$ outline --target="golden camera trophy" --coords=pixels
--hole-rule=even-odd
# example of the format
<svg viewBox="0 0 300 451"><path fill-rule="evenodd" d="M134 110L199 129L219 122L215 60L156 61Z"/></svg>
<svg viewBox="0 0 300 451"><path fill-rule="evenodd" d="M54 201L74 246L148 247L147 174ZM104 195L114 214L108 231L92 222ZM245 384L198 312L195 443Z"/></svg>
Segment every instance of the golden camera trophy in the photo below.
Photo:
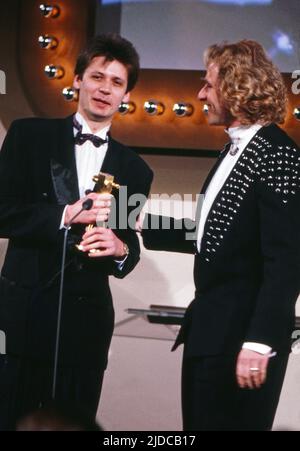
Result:
<svg viewBox="0 0 300 451"><path fill-rule="evenodd" d="M99 174L94 176L93 180L95 183L94 192L99 193L106 193L110 194L111 193L113 189L119 189L121 185L114 183L114 176L109 174L100 172ZM104 221L96 221L98 226L101 227L106 227L106 222ZM88 226L88 230L92 229L95 225L91 224Z"/></svg>
<svg viewBox="0 0 300 451"><path fill-rule="evenodd" d="M111 193L113 189L119 189L120 185L114 182L114 176L110 174L101 172L93 177L93 181L95 182L95 186L93 192L101 194L106 193L110 194ZM106 227L106 221L96 221L97 225L100 227ZM90 224L87 226L87 230L91 230L94 226L96 224ZM90 251L90 253L94 253L98 250L94 249ZM81 250L79 245L76 245L77 249Z"/></svg>

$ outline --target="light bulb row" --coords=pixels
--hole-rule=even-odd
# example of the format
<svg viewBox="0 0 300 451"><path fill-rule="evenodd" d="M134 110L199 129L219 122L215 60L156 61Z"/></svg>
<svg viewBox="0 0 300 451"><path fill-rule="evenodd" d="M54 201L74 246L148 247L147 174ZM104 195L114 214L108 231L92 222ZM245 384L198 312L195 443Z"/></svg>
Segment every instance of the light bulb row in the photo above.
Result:
<svg viewBox="0 0 300 451"><path fill-rule="evenodd" d="M162 103L155 100L148 100L143 103L143 108L146 113L151 116L158 116L162 115L165 111L165 107ZM180 117L189 116L194 112L194 108L191 104L184 102L178 102L173 105L172 109L176 116ZM121 115L133 114L136 110L136 103L129 101L131 102L122 102L120 105L118 110ZM73 101L78 99L78 91L72 87L66 87L61 91L66 101Z"/></svg>
<svg viewBox="0 0 300 451"><path fill-rule="evenodd" d="M152 116L159 116L165 112L165 106L161 102L154 100L148 100L143 104L144 111L148 114ZM178 102L173 105L172 109L176 116L179 117L191 116L194 112L194 108L191 104L184 102ZM133 102L122 102L119 107L119 113L123 115L135 113L136 109L136 104ZM71 87L67 87L63 89L62 93L66 101L73 101L78 99L78 91ZM300 107L296 107L293 111L293 115L295 119L300 121ZM202 110L204 114L207 114L209 108L207 104L204 104Z"/></svg>
<svg viewBox="0 0 300 451"><path fill-rule="evenodd" d="M59 44L59 40L54 36L47 34L43 34L38 37L38 43L41 49L48 50L52 50L56 48ZM59 5L40 4L39 9L43 17L48 19L49 18L56 19L60 15L61 11ZM61 78L65 75L65 71L63 67L57 65L49 64L44 67L44 72L46 76L50 79L57 79Z"/></svg>
<svg viewBox="0 0 300 451"><path fill-rule="evenodd" d="M162 102L154 100L148 100L144 103L143 107L146 113L152 116L157 116L162 115L165 111L165 107ZM45 34L38 36L38 43L43 50L51 50L56 49L59 44L59 41L54 35ZM191 104L183 102L179 102L174 104L172 109L178 118L179 117L191 116L194 112L194 108ZM55 19L60 16L61 10L58 5L40 4L39 9L43 17L48 18ZM49 79L60 79L66 74L63 66L50 64L45 66L44 71L46 75ZM66 101L78 100L78 91L71 87L66 87L61 91ZM119 108L119 113L123 115L134 113L136 109L136 105L132 102L122 102ZM293 116L300 121L300 106L293 109ZM208 114L208 107L205 103L203 107L204 114Z"/></svg>
<svg viewBox="0 0 300 451"><path fill-rule="evenodd" d="M162 102L155 100L151 99L144 102L143 108L146 113L151 116L159 116L163 114L166 110L165 106ZM173 105L172 110L175 114L175 115L179 117L190 116L194 113L194 108L191 104L184 102L178 102ZM133 113L136 109L135 103L131 102L122 102L119 108L119 112L124 115L129 113Z"/></svg>

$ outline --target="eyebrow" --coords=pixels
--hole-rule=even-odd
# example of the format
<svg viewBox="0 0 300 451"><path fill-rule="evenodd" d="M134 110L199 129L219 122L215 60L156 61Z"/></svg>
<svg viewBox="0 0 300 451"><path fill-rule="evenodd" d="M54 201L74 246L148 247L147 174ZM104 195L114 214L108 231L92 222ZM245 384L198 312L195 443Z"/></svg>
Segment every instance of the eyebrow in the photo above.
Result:
<svg viewBox="0 0 300 451"><path fill-rule="evenodd" d="M113 79L118 81L125 82L125 80L124 79L119 77L120 76L114 76Z"/></svg>
<svg viewBox="0 0 300 451"><path fill-rule="evenodd" d="M89 73L94 74L100 74L100 75L104 73L98 70L93 70Z"/></svg>
<svg viewBox="0 0 300 451"><path fill-rule="evenodd" d="M101 71L96 69L96 70L91 71L91 74L104 75L104 72ZM114 76L113 74L112 79L120 81L125 83L126 82L125 79L118 77L120 76Z"/></svg>

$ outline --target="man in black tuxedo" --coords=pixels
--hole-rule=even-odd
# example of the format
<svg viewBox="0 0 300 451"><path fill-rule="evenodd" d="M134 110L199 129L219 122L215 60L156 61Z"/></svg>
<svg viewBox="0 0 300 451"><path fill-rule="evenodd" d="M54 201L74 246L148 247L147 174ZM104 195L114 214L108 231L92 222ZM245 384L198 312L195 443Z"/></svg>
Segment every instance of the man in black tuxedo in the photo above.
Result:
<svg viewBox="0 0 300 451"><path fill-rule="evenodd" d="M15 121L8 132L0 156L0 237L9 238L9 245L0 280L0 330L6 333L6 355L0 355L0 429L11 429L18 417L43 405L51 399L62 246L65 227L82 208L83 201L90 199L94 202L92 208L79 214L74 220L70 231L66 261L56 393L56 401L78 407L90 418L95 419L114 322L114 312L108 281L110 274L121 279L133 270L139 259L140 250L136 233L127 227L111 229L97 226L86 232L85 226L107 219L111 196L95 194L92 177L100 172L112 174L119 185L127 187L127 197L138 193L148 196L153 174L144 161L132 151L114 140L109 133L111 122L122 100L127 102L138 77L139 57L131 43L117 35L108 34L95 37L76 61L74 85L79 91L78 109L76 115L63 119L27 119ZM75 248L75 243L80 245L80 251Z"/></svg>
<svg viewBox="0 0 300 451"><path fill-rule="evenodd" d="M174 347L184 342L182 381L182 402L184 430L269 430L272 426L287 364L294 321L294 306L299 292L300 272L300 155L298 147L276 123L284 122L287 96L283 80L278 70L267 57L261 45L254 41L245 40L234 44L213 45L206 51L205 60L207 71L204 85L197 97L208 105L208 124L225 126L231 141L221 153L202 189L204 199L199 219L195 225L189 221L172 221L170 230L162 230L163 217L154 218L161 223L158 230L149 230L151 215L144 219L142 234L145 246L152 249L195 253L194 277L196 289L195 298L187 310L182 327ZM193 225L195 229L194 242L186 238Z"/></svg>

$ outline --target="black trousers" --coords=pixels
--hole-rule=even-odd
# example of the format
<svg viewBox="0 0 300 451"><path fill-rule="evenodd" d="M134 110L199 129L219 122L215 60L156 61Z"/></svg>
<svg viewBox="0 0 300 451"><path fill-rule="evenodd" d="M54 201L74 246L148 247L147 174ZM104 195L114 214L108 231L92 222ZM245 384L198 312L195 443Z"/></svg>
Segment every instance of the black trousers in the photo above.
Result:
<svg viewBox="0 0 300 451"><path fill-rule="evenodd" d="M187 358L184 354L182 369L182 399L183 429L189 431L220 431L224 430L239 431L255 430L262 431L271 430L276 411L285 374L289 355L286 353L269 359L266 383L259 389L242 389L238 387L235 374L237 355L224 355Z"/></svg>
<svg viewBox="0 0 300 451"><path fill-rule="evenodd" d="M0 430L14 430L18 419L31 412L46 405L51 401L52 395L53 368L30 360L8 355L0 355ZM64 368L58 368L55 402L67 408L77 409L87 420L94 421L96 416L98 404L101 392L104 371L91 369L66 367Z"/></svg>

